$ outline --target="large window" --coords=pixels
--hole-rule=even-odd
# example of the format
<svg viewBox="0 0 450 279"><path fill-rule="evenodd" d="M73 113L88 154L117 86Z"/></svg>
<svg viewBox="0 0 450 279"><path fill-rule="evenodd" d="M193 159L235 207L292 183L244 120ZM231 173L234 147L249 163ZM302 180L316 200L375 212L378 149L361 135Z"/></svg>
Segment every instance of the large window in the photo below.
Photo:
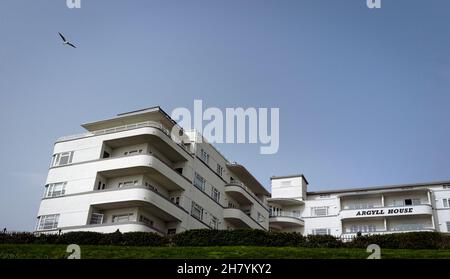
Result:
<svg viewBox="0 0 450 279"><path fill-rule="evenodd" d="M74 152L72 151L70 152L66 152L60 153L53 155L53 159L52 166L59 166L66 165L72 163L73 155Z"/></svg>
<svg viewBox="0 0 450 279"><path fill-rule="evenodd" d="M57 183L49 184L45 186L45 192L44 197L48 198L50 197L54 197L63 196L65 193L65 189L67 182L60 182L62 183Z"/></svg>
<svg viewBox="0 0 450 279"><path fill-rule="evenodd" d="M59 214L54 214L52 215L47 215L39 216L38 219L38 230L49 230L56 229L58 226Z"/></svg>
<svg viewBox="0 0 450 279"><path fill-rule="evenodd" d="M321 207L312 207L311 210L311 216L327 216L328 214L328 206L323 206Z"/></svg>
<svg viewBox="0 0 450 279"><path fill-rule="evenodd" d="M450 198L447 198L443 199L443 206L447 208L450 207Z"/></svg>
<svg viewBox="0 0 450 279"><path fill-rule="evenodd" d="M194 182L194 186L195 186L201 190L203 191L205 190L205 186L206 182L204 178L200 175L197 173L195 173Z"/></svg>
<svg viewBox="0 0 450 279"><path fill-rule="evenodd" d="M127 214L113 215L112 220L113 223L122 223L131 221L131 217L133 216L133 213L125 213Z"/></svg>
<svg viewBox="0 0 450 279"><path fill-rule="evenodd" d="M376 232L377 230L375 225L371 224L367 225L355 225L351 226L350 231L352 233L365 232L363 233L372 232Z"/></svg>
<svg viewBox="0 0 450 279"><path fill-rule="evenodd" d="M450 221L448 222L446 222L447 228L447 232L450 232Z"/></svg>
<svg viewBox="0 0 450 279"><path fill-rule="evenodd" d="M201 148L201 152L200 157L204 162L208 164L209 162L209 154L207 152L202 149Z"/></svg>
<svg viewBox="0 0 450 279"><path fill-rule="evenodd" d="M192 202L191 215L195 218L199 220L203 220L203 208L201 206L194 202Z"/></svg>

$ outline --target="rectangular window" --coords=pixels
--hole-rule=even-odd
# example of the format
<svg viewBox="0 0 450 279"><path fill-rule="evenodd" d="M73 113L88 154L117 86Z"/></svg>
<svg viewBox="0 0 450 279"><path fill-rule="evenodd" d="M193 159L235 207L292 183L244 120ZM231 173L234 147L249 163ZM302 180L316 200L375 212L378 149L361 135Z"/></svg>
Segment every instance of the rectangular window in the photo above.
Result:
<svg viewBox="0 0 450 279"><path fill-rule="evenodd" d="M139 220L140 222L145 224L151 227L153 227L154 222L148 218L142 215L140 215Z"/></svg>
<svg viewBox="0 0 450 279"><path fill-rule="evenodd" d="M206 182L204 178L200 175L197 173L195 173L194 180L194 186L195 186L201 190L203 191L205 190L205 186Z"/></svg>
<svg viewBox="0 0 450 279"><path fill-rule="evenodd" d="M217 174L221 176L223 176L223 167L221 165L217 164Z"/></svg>
<svg viewBox="0 0 450 279"><path fill-rule="evenodd" d="M450 232L450 222L446 222L447 228L447 232Z"/></svg>
<svg viewBox="0 0 450 279"><path fill-rule="evenodd" d="M201 150L201 157L200 157L202 160L203 161L207 164L209 163L209 154L205 151L202 149Z"/></svg>
<svg viewBox="0 0 450 279"><path fill-rule="evenodd" d="M92 213L91 215L90 224L101 224L103 223L103 219L104 215L100 213Z"/></svg>
<svg viewBox="0 0 450 279"><path fill-rule="evenodd" d="M219 202L220 198L220 193L216 188L212 187L212 191L211 195L213 199L217 202Z"/></svg>
<svg viewBox="0 0 450 279"><path fill-rule="evenodd" d="M65 189L67 182L60 182L62 183L57 183L49 184L44 187L46 187L45 192L45 198L62 196L65 194Z"/></svg>
<svg viewBox="0 0 450 279"><path fill-rule="evenodd" d="M407 206L412 205L412 199L405 199L404 204Z"/></svg>
<svg viewBox="0 0 450 279"><path fill-rule="evenodd" d="M321 228L319 229L314 229L313 232L314 235L330 235L330 229L325 228Z"/></svg>
<svg viewBox="0 0 450 279"><path fill-rule="evenodd" d="M124 152L124 156L128 156L140 154L144 151L142 149L136 150L138 149Z"/></svg>
<svg viewBox="0 0 450 279"><path fill-rule="evenodd" d="M447 199L443 199L443 207L447 207L446 208L450 207L450 198L445 198Z"/></svg>
<svg viewBox="0 0 450 279"><path fill-rule="evenodd" d="M211 227L214 229L218 229L219 222L218 218L212 215L211 216Z"/></svg>
<svg viewBox="0 0 450 279"><path fill-rule="evenodd" d="M312 207L311 210L311 215L314 216L327 216L328 214L328 207L326 206L322 206L324 207Z"/></svg>
<svg viewBox="0 0 450 279"><path fill-rule="evenodd" d="M74 152L72 151L70 152L66 152L60 153L53 155L53 159L52 166L61 166L66 165L72 163L73 155Z"/></svg>
<svg viewBox="0 0 450 279"><path fill-rule="evenodd" d="M38 220L38 230L49 230L56 229L58 226L59 214L55 214L53 215L44 215L39 217Z"/></svg>
<svg viewBox="0 0 450 279"><path fill-rule="evenodd" d="M203 208L194 202L192 202L191 215L195 218L199 220L203 220Z"/></svg>
<svg viewBox="0 0 450 279"><path fill-rule="evenodd" d="M133 216L133 213L126 213L128 214L114 215L112 217L112 222L115 223L120 223L129 222L131 220L131 216Z"/></svg>

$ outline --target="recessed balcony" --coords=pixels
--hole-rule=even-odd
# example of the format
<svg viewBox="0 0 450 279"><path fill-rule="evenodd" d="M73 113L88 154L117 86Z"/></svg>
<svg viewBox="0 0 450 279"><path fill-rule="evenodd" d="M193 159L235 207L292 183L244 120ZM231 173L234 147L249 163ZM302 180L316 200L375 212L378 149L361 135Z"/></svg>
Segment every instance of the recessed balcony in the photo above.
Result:
<svg viewBox="0 0 450 279"><path fill-rule="evenodd" d="M137 175L139 174L143 174L149 177L161 185L163 185L169 190L185 190L189 188L192 183L180 173L172 168L161 160L160 160L153 154L144 154L142 155L136 155L105 159L95 162L98 166L96 168L99 174L107 179L116 177Z"/></svg>
<svg viewBox="0 0 450 279"><path fill-rule="evenodd" d="M130 207L140 207L144 208L155 216L164 221L168 222L181 221L183 217L187 212L181 207L172 202L167 198L143 186L132 186L116 190L110 190L94 191L89 195L90 203L95 209L101 211L125 208Z"/></svg>
<svg viewBox="0 0 450 279"><path fill-rule="evenodd" d="M234 226L238 228L245 228L262 229L266 229L246 213L240 209L236 208L225 208L224 211L224 219L229 222Z"/></svg>

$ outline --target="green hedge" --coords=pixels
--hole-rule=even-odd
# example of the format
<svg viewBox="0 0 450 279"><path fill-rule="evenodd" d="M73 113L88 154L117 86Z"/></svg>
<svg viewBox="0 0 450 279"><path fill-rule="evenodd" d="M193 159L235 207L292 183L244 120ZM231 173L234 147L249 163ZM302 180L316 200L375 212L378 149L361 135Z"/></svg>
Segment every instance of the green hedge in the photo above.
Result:
<svg viewBox="0 0 450 279"><path fill-rule="evenodd" d="M43 234L37 235L30 233L0 233L0 244L67 244L90 245L111 245L134 246L165 246L168 242L168 238L159 235L155 233L137 232L122 233L118 231L112 233L106 234L95 232L84 231L82 232L71 232L60 234Z"/></svg>
<svg viewBox="0 0 450 279"><path fill-rule="evenodd" d="M380 235L360 236L354 239L352 242L348 243L348 246L358 248L362 248L366 247L370 244L376 244L383 248L402 249L450 249L450 235L436 232L412 232L408 233L400 233Z"/></svg>
<svg viewBox="0 0 450 279"><path fill-rule="evenodd" d="M201 229L197 230L190 230L175 235L170 239L172 244L178 246L298 246L305 241L303 236L298 233L287 233L267 232L260 230L243 229L233 230L214 230Z"/></svg>
<svg viewBox="0 0 450 279"><path fill-rule="evenodd" d="M201 229L187 231L171 236L164 237L155 233L139 232L122 233L118 231L107 234L92 232L71 232L60 234L43 234L37 235L30 233L0 233L0 244L64 244L142 246L165 246L169 245L176 246L268 246L313 247L336 248L340 247L357 248L365 248L370 244L378 244L381 248L404 249L450 249L450 235L436 232L419 232L388 234L381 235L359 236L352 240L343 242L338 238L327 235L315 235L303 236L299 233L266 232L261 230L242 229L236 230L216 230Z"/></svg>

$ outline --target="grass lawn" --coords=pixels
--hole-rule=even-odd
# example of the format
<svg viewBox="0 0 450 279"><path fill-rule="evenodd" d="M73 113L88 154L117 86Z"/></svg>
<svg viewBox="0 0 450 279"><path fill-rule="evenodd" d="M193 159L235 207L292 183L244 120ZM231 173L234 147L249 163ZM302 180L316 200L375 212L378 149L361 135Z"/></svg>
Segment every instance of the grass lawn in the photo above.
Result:
<svg viewBox="0 0 450 279"><path fill-rule="evenodd" d="M263 247L241 246L219 247L135 247L113 246L99 246L81 245L81 258L86 259L350 259L365 259L369 254L364 249L344 248L311 248L289 247ZM56 259L65 257L66 245L4 244L0 244L0 259L14 258L21 259ZM381 255L383 259L450 259L450 250L422 250L400 249L381 249Z"/></svg>

